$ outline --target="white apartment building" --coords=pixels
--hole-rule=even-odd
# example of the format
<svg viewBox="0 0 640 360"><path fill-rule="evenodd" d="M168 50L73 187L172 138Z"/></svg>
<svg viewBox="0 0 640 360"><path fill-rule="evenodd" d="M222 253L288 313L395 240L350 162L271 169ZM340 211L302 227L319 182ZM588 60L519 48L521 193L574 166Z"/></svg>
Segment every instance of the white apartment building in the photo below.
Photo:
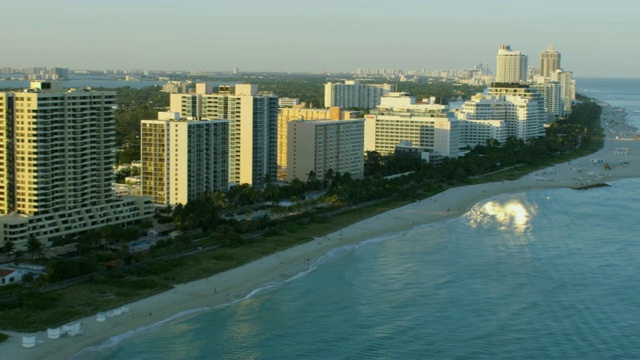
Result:
<svg viewBox="0 0 640 360"><path fill-rule="evenodd" d="M494 139L502 143L506 142L505 130L505 125L504 121L498 120L462 120L460 123L460 132L461 136L460 145L463 147L468 147L472 148L478 145L485 145L488 139Z"/></svg>
<svg viewBox="0 0 640 360"><path fill-rule="evenodd" d="M337 173L349 173L353 179L361 179L364 175L364 119L339 121L327 120L301 120L288 122L288 155L289 163L286 180L290 181L296 178L306 181L311 171L315 173L317 179L322 180L329 169Z"/></svg>
<svg viewBox="0 0 640 360"><path fill-rule="evenodd" d="M365 117L365 151L375 151L385 154L393 153L397 145L407 141L417 147L430 149L439 155L456 158L459 154L460 136L459 122L446 105L435 104L433 98L421 103L416 103L416 98L405 93L399 93L395 92L387 94L381 98L381 104Z"/></svg>
<svg viewBox="0 0 640 360"><path fill-rule="evenodd" d="M551 80L559 83L561 87L562 96L564 107L565 112L570 112L573 102L576 98L576 82L572 76L572 72L561 70L563 69L557 69L553 74L552 72Z"/></svg>
<svg viewBox="0 0 640 360"><path fill-rule="evenodd" d="M347 80L342 84L329 82L325 84L324 91L324 106L327 108L331 107L354 108L375 108L380 102L380 98L385 94L391 92L392 88L392 84L364 84L354 80Z"/></svg>
<svg viewBox="0 0 640 360"><path fill-rule="evenodd" d="M225 119L229 120L229 185L246 183L255 186L262 186L266 176L275 180L277 172L278 110L278 98L273 95L259 94L257 85L245 84L238 84L234 86L220 86L217 93L207 93L208 89L204 86L196 88L203 92L191 94L170 94L170 112L180 112L181 119Z"/></svg>
<svg viewBox="0 0 640 360"><path fill-rule="evenodd" d="M178 113L159 113L158 120L141 120L142 195L152 197L157 204L171 205L184 204L199 198L206 192L224 191L228 190L228 120L180 120Z"/></svg>
<svg viewBox="0 0 640 360"><path fill-rule="evenodd" d="M496 82L501 83L512 83L527 82L527 57L519 51L513 51L509 45L500 45L497 58Z"/></svg>
<svg viewBox="0 0 640 360"><path fill-rule="evenodd" d="M551 81L546 77L543 82L535 83L531 86L537 89L544 99L545 110L548 118L546 122L551 122L555 121L556 117L563 117L567 115L567 112L564 105L562 86L557 81Z"/></svg>
<svg viewBox="0 0 640 360"><path fill-rule="evenodd" d="M128 225L153 216L151 199L140 197L119 197L114 194L111 184L115 182L115 117L116 93L108 91L65 90L56 82L34 82L30 89L19 92L0 92L0 184L0 244L12 240L20 249L31 236L45 242L65 236L74 236L86 231L114 224Z"/></svg>
<svg viewBox="0 0 640 360"><path fill-rule="evenodd" d="M542 95L536 89L523 84L505 83L507 84L493 83L486 92L473 96L471 100L464 103L457 115L459 119L468 120L499 120L504 122L504 133L505 137L514 136L524 140L544 135L544 125L547 118Z"/></svg>

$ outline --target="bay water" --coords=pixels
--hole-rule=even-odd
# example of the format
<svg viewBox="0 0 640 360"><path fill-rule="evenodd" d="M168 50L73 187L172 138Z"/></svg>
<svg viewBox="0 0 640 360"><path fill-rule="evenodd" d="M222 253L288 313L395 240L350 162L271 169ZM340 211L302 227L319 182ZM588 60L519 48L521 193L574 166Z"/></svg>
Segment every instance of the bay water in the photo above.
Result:
<svg viewBox="0 0 640 360"><path fill-rule="evenodd" d="M544 189L500 195L480 202L463 216L436 223L420 225L406 232L387 234L360 243L334 249L313 262L308 270L282 283L256 290L244 300L216 308L196 309L83 350L73 359L515 359L567 359L640 358L640 221L640 178L611 181L610 186L586 190ZM580 93L628 110L631 125L639 125L640 80L612 79L578 79Z"/></svg>

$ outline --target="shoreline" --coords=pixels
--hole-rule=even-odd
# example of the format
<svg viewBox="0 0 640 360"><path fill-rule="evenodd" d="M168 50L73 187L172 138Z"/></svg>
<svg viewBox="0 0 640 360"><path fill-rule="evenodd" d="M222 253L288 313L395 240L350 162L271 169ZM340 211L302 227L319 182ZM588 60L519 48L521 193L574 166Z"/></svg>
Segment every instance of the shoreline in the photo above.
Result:
<svg viewBox="0 0 640 360"><path fill-rule="evenodd" d="M332 249L411 229L417 226L459 217L480 201L503 194L525 192L533 189L556 188L586 188L624 178L640 177L640 140L635 140L636 130L626 123L626 110L598 102L603 108L601 123L606 135L604 147L594 154L539 170L515 180L456 187L430 197L352 224L338 231L265 257L231 270L189 283L176 285L174 289L128 304L129 311L107 319L103 322L98 322L95 315L75 322L81 322L83 333L73 337L64 337L54 340L48 339L46 331L30 334L2 331L11 337L0 345L0 358L29 359L91 358L92 352L80 353L83 349L100 347L106 342L129 337L140 331L180 317L201 311L209 311L238 302L268 287L277 286L301 273L309 270L315 261ZM21 338L26 335L36 336L36 347L24 349ZM610 171L604 168L605 162L611 166Z"/></svg>

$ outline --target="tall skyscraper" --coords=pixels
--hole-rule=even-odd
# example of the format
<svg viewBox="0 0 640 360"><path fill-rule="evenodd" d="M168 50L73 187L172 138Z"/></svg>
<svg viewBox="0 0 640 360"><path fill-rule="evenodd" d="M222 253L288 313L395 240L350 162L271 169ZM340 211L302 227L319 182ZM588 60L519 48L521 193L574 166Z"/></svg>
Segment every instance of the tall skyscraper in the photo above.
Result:
<svg viewBox="0 0 640 360"><path fill-rule="evenodd" d="M509 45L500 45L497 57L497 61L496 82L501 83L512 83L527 82L527 57L519 51L513 51Z"/></svg>
<svg viewBox="0 0 640 360"><path fill-rule="evenodd" d="M68 235L73 236L84 231L114 224L128 224L154 215L150 199L138 197L116 197L111 188L115 178L113 167L115 163L115 124L114 109L116 102L116 93L107 91L71 90L65 91L54 82L34 82L31 89L20 92L0 92L0 195L0 242L11 240L21 247L31 236L44 241Z"/></svg>
<svg viewBox="0 0 640 360"><path fill-rule="evenodd" d="M270 94L259 94L257 85L245 84L238 84L234 86L220 86L217 93L198 92L194 94L171 94L171 102L170 107L172 112L179 112L182 119L229 119L229 185L246 183L255 186L260 186L264 184L265 177L275 180L277 173L277 145L278 97ZM207 90L202 86L201 91Z"/></svg>
<svg viewBox="0 0 640 360"><path fill-rule="evenodd" d="M551 43L547 48L540 53L540 74L546 78L550 78L556 70L561 68L560 64L561 56L559 52L552 47Z"/></svg>
<svg viewBox="0 0 640 360"><path fill-rule="evenodd" d="M228 120L180 120L177 113L159 113L157 120L142 120L141 124L142 192L144 196L152 197L155 203L168 205L185 204L192 200L200 198L205 192L226 191L228 187Z"/></svg>

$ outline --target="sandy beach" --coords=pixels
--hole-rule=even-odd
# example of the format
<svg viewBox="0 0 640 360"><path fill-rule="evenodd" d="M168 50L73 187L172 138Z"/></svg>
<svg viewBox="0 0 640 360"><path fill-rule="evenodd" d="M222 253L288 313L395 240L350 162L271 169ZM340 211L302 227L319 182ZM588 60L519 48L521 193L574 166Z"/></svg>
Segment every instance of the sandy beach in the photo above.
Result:
<svg viewBox="0 0 640 360"><path fill-rule="evenodd" d="M603 108L602 123L607 135L604 147L595 154L534 172L514 181L506 181L454 188L424 200L407 205L359 222L329 235L266 257L244 266L191 283L178 285L172 290L129 304L128 311L100 322L93 316L79 320L83 333L73 337L63 337L53 340L48 338L46 331L33 334L25 334L3 331L11 336L6 342L0 344L0 359L67 359L87 347L98 346L118 336L161 323L185 311L203 311L242 300L255 290L283 280L309 268L311 261L335 247L413 228L417 225L436 222L461 215L481 200L505 193L515 193L538 188L565 187L576 187L607 182L623 178L640 177L640 140L635 140L636 129L628 127L625 110L602 104ZM36 347L28 348L21 346L24 335L36 336ZM605 170L605 163L611 168Z"/></svg>

